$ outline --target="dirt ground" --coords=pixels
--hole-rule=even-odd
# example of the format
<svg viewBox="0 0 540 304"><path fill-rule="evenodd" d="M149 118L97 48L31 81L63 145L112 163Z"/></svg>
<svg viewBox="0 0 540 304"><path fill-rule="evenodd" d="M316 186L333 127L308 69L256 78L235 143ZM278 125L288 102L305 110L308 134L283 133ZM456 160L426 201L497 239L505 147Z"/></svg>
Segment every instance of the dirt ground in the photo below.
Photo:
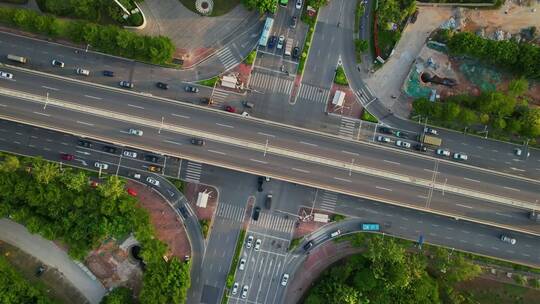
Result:
<svg viewBox="0 0 540 304"><path fill-rule="evenodd" d="M464 16L466 19L467 25L465 29L468 31L474 31L480 28L485 28L486 33L493 33L495 30L500 29L506 32L514 33L518 33L521 29L532 26L540 27L540 3L531 0L531 6L522 5L524 6L517 5L517 1L507 1L499 10L475 10L469 9L463 10Z"/></svg>
<svg viewBox="0 0 540 304"><path fill-rule="evenodd" d="M57 270L53 268L49 268L39 277L35 276L35 271L42 263L34 257L7 243L0 241L0 254L6 258L18 271L23 277L31 283L34 284L42 285L47 294L52 298L62 303L88 303L83 295Z"/></svg>
<svg viewBox="0 0 540 304"><path fill-rule="evenodd" d="M480 303L496 303L500 304L511 303L521 303L525 304L530 303L537 303L537 301L540 296L540 291L530 288L520 286L513 284L503 283L482 277L478 277L470 281L464 282L458 285L457 288L462 291L466 291L472 293L475 299Z"/></svg>

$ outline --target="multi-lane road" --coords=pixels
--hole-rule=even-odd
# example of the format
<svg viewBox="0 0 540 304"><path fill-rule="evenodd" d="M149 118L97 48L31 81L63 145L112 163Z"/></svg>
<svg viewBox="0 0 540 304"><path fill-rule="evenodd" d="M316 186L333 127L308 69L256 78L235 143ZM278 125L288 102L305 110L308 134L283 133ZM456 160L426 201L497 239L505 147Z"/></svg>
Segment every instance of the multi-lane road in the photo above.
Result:
<svg viewBox="0 0 540 304"><path fill-rule="evenodd" d="M514 227L537 233L540 228L526 220L527 210L536 207L540 185L537 181L539 175L532 158L528 160L528 180L455 163L451 161L365 143L345 140L317 133L184 104L170 100L166 100L29 72L25 72L3 67L16 75L14 81L2 80L2 115L6 118L23 120L28 122L152 150L166 154L181 156L222 166L251 172L266 173L283 179L369 198L454 214L460 217L471 218L487 222L502 224L488 214L475 214L467 207L463 200L475 199L493 201L503 205L518 205L522 210L522 217L516 218ZM189 140L193 135L208 138L204 147L190 145ZM126 132L131 127L141 129L146 133L141 137L131 136ZM440 191L443 203L439 205L433 203L433 199ZM461 201L449 200L450 194L460 194Z"/></svg>

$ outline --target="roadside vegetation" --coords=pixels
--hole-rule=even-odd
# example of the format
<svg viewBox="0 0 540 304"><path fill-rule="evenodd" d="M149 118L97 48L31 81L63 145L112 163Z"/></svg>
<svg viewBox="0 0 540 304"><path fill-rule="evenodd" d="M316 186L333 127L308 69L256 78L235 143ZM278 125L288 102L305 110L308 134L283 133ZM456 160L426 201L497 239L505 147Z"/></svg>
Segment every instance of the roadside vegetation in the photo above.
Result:
<svg viewBox="0 0 540 304"><path fill-rule="evenodd" d="M374 123L378 123L378 119L374 116L368 111L364 108L362 111L362 113L360 119L366 121Z"/></svg>
<svg viewBox="0 0 540 304"><path fill-rule="evenodd" d="M308 0L304 3L301 17L301 21L307 25L308 25L308 30L305 41L304 45L299 61L297 70L297 74L302 75L306 63L314 33L319 11L320 8L329 2L326 0ZM314 16L310 16L307 11L307 6L310 6L317 10L316 14Z"/></svg>
<svg viewBox="0 0 540 304"><path fill-rule="evenodd" d="M334 222L338 222L346 219L346 216L345 216L341 214L332 214L330 217L330 221Z"/></svg>
<svg viewBox="0 0 540 304"><path fill-rule="evenodd" d="M177 189L179 192L184 193L184 189L185 185L181 180L174 178L168 177L167 180L173 184Z"/></svg>
<svg viewBox="0 0 540 304"><path fill-rule="evenodd" d="M227 13L236 7L240 2L240 0L213 0L213 9L211 14L210 14L206 16L214 17L223 15ZM195 5L196 0L179 0L182 4L184 6L195 13L200 13L196 10Z"/></svg>
<svg viewBox="0 0 540 304"><path fill-rule="evenodd" d="M348 240L354 246L366 249L363 253L348 257L325 271L309 292L304 303L308 304L325 303L412 303L463 303L454 301L463 296L453 288L455 284L469 280L479 275L482 271L480 267L467 260L463 256L435 246L429 247L429 253L423 252L413 247L413 243L375 234L361 233L342 237L336 241Z"/></svg>
<svg viewBox="0 0 540 304"><path fill-rule="evenodd" d="M90 45L92 49L106 53L152 63L157 64L166 64L171 62L175 47L168 37L159 36L155 37L139 35L133 32L111 25L105 26L81 20L60 19L48 14L44 15L30 10L0 7L0 24L8 26L25 31L46 35L52 38L65 39L77 44L83 44Z"/></svg>
<svg viewBox="0 0 540 304"><path fill-rule="evenodd" d="M355 12L355 17L354 32L357 33L358 33L361 20L361 19L365 12L365 5L363 0L358 0L357 5Z"/></svg>
<svg viewBox="0 0 540 304"><path fill-rule="evenodd" d="M291 240L290 245L289 243L288 251L292 251L298 247L300 243L303 238L304 237L299 237Z"/></svg>
<svg viewBox="0 0 540 304"><path fill-rule="evenodd" d="M5 304L14 303L31 303L48 304L59 303L47 297L47 292L44 286L37 284L34 282L31 283L24 278L8 261L4 256L0 256L0 303L7 303Z"/></svg>
<svg viewBox="0 0 540 304"><path fill-rule="evenodd" d="M190 264L173 257L165 261L163 257L167 254L167 246L157 238L147 211L139 207L137 199L127 194L124 181L116 176L108 176L95 188L91 185L88 171L80 170L45 161L39 158L19 157L4 153L0 153L0 217L7 217L26 226L31 233L36 233L47 239L59 241L66 246L71 257L78 260L84 260L90 250L99 246L101 242L110 238L122 239L132 233L140 243L145 267L143 279L143 287L139 296L140 303L184 303L190 284L189 270Z"/></svg>
<svg viewBox="0 0 540 304"><path fill-rule="evenodd" d="M214 87L216 83L219 79L218 76L215 76L215 77L205 80L198 81L197 84L210 87Z"/></svg>
<svg viewBox="0 0 540 304"><path fill-rule="evenodd" d="M256 58L257 53L256 50L252 50L245 59L244 62L247 65L252 65Z"/></svg>
<svg viewBox="0 0 540 304"><path fill-rule="evenodd" d="M375 57L379 56L386 60L390 56L393 49L399 40L408 18L416 9L416 1L412 0L380 0L374 15L374 37Z"/></svg>
<svg viewBox="0 0 540 304"><path fill-rule="evenodd" d="M242 4L249 10L253 10L256 9L261 13L259 14L270 13L275 13L277 9L277 0L241 0Z"/></svg>
<svg viewBox="0 0 540 304"><path fill-rule="evenodd" d="M347 78L343 68L342 66L338 66L336 69L334 79L334 83L338 84L339 85L347 86L348 84Z"/></svg>
<svg viewBox="0 0 540 304"><path fill-rule="evenodd" d="M100 304L131 304L134 302L133 299L133 295L130 289L126 288L127 287L119 287L115 288L110 292L101 300Z"/></svg>
<svg viewBox="0 0 540 304"><path fill-rule="evenodd" d="M432 102L425 98L421 98L414 101L412 115L418 115L428 118L430 123L462 131L466 128L470 128L470 132L485 134L484 130L488 130L491 137L506 140L530 139L532 145L540 135L540 109L529 107L528 101L524 94L528 88L528 81L522 78L510 82L508 92L493 91L483 92L479 96L463 95L451 96L442 101Z"/></svg>
<svg viewBox="0 0 540 304"><path fill-rule="evenodd" d="M369 47L369 45L368 41L360 39L356 39L354 40L355 46L355 52L357 64L362 62L361 55L367 51Z"/></svg>
<svg viewBox="0 0 540 304"><path fill-rule="evenodd" d="M61 17L66 17L78 19L83 19L91 22L103 24L114 24L121 25L138 26L142 24L143 18L141 13L132 14L126 19L122 18L125 13L114 1L94 0L36 0L39 7L42 12L49 13ZM129 12L137 8L134 0L118 0Z"/></svg>
<svg viewBox="0 0 540 304"><path fill-rule="evenodd" d="M200 221L199 219L199 224L200 224L203 236L206 239L208 235L210 226L209 228L210 221L207 219L201 219Z"/></svg>

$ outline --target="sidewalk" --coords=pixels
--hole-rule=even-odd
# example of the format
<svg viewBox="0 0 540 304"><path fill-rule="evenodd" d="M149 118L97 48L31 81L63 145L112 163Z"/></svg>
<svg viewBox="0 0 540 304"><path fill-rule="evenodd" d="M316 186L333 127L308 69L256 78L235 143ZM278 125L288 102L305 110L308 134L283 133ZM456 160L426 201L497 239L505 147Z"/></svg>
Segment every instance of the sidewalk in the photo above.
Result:
<svg viewBox="0 0 540 304"><path fill-rule="evenodd" d="M45 239L37 235L30 234L24 226L7 219L0 219L0 238L9 243L34 256L45 264L56 269L61 273L88 299L90 303L99 303L106 291L104 287L96 280L91 279L80 267L76 265L74 261L70 259L66 252L57 246L51 241Z"/></svg>

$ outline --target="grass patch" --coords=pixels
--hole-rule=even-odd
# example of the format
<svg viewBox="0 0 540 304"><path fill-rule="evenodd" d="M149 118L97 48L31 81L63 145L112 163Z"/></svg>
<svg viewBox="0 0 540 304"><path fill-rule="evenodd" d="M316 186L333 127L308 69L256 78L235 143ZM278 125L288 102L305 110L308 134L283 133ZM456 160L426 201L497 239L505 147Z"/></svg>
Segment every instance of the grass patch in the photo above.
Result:
<svg viewBox="0 0 540 304"><path fill-rule="evenodd" d="M213 0L214 6L212 13L208 16L213 17L214 17L223 15L227 13L237 6L240 2L240 0ZM195 7L195 0L179 0L181 3L183 5L190 10L195 13L199 14Z"/></svg>
<svg viewBox="0 0 540 304"><path fill-rule="evenodd" d="M339 85L344 85L344 86L348 85L348 83L344 70L342 66L338 66L335 72L334 83L338 84Z"/></svg>
<svg viewBox="0 0 540 304"><path fill-rule="evenodd" d="M199 220L199 222L200 225L202 230L203 236L205 239L207 238L210 226L210 221L207 219L203 219Z"/></svg>
<svg viewBox="0 0 540 304"><path fill-rule="evenodd" d="M361 120L367 121L375 123L378 123L378 119L374 116L368 111L365 109L363 109L361 116Z"/></svg>
<svg viewBox="0 0 540 304"><path fill-rule="evenodd" d="M219 78L217 76L206 80L204 80L198 81L197 84L210 87L214 87Z"/></svg>
<svg viewBox="0 0 540 304"><path fill-rule="evenodd" d="M525 287L509 283L504 283L481 278L478 278L458 285L458 289L464 292L470 303L534 303L540 295L539 291Z"/></svg>
<svg viewBox="0 0 540 304"><path fill-rule="evenodd" d="M291 251L295 249L299 246L300 243L303 238L304 237L298 237L300 238L295 238L291 240L290 245L289 243L288 251Z"/></svg>
<svg viewBox="0 0 540 304"><path fill-rule="evenodd" d="M347 218L343 215L339 214L333 214L330 216L330 220L333 222L338 222L346 219Z"/></svg>
<svg viewBox="0 0 540 304"><path fill-rule="evenodd" d="M239 260L239 255L244 242L246 231L242 229L240 232L237 242L236 246L235 251L229 272L227 276L226 284L226 288L229 289L233 286L234 282L234 278L237 267Z"/></svg>
<svg viewBox="0 0 540 304"><path fill-rule="evenodd" d="M244 63L248 65L252 65L255 60L257 52L255 51L257 50L254 50L250 52L249 55L245 58Z"/></svg>
<svg viewBox="0 0 540 304"><path fill-rule="evenodd" d="M179 192L184 193L184 189L185 185L181 180L169 177L166 179L168 180L177 188Z"/></svg>

